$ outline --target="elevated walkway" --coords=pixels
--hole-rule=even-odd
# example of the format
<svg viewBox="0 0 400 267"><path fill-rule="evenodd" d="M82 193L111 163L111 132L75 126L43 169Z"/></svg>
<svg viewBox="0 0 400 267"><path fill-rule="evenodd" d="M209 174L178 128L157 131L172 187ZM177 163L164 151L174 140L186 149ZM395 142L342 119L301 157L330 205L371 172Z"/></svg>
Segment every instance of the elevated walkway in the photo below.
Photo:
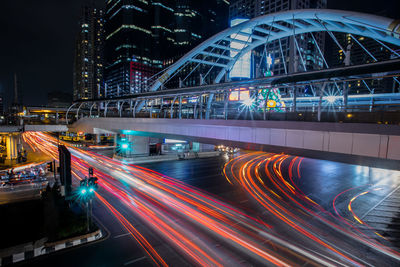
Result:
<svg viewBox="0 0 400 267"><path fill-rule="evenodd" d="M14 126L0 126L0 133L10 133L15 132L30 131L51 132L64 132L68 131L68 127L65 125L59 125L53 124L55 125L45 124L36 124L38 125L34 125Z"/></svg>
<svg viewBox="0 0 400 267"><path fill-rule="evenodd" d="M222 120L158 119L130 118L83 118L71 125L69 131L79 131L96 134L105 132L126 133L137 135L158 137L179 138L203 143L232 145L247 149L255 149L276 152L283 152L319 158L325 158L340 161L355 163L361 157L367 158L371 163L377 159L392 160L394 165L400 163L400 126L395 125L349 123L305 122L283 121L256 121Z"/></svg>

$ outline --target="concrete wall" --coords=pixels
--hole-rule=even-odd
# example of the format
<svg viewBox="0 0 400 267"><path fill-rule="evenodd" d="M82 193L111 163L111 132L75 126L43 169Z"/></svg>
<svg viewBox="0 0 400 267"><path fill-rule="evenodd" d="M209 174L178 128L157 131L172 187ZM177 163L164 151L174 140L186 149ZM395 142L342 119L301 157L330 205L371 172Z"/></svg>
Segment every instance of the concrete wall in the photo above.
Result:
<svg viewBox="0 0 400 267"><path fill-rule="evenodd" d="M153 133L166 134L196 138L204 138L274 146L319 151L394 160L400 160L400 126L394 125L330 123L263 121L236 121L214 120L189 120L167 119L144 119L122 118L83 118L71 126L71 131L97 132L108 131L130 130L142 133Z"/></svg>

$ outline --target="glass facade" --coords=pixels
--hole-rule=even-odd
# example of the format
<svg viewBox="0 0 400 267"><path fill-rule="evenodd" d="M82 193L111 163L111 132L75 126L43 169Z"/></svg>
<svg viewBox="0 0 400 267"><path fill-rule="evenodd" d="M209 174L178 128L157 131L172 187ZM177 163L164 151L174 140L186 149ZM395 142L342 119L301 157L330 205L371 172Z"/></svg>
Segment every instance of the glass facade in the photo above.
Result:
<svg viewBox="0 0 400 267"><path fill-rule="evenodd" d="M106 11L106 54L107 66L105 70L106 78L107 97L115 97L135 93L144 92L153 81L152 77L161 70L169 66L200 42L227 27L228 1L217 0L209 1L206 6L200 1L178 0L108 0ZM174 80L168 87L178 87L178 80ZM189 74L191 66L186 70ZM191 80L187 83L195 82Z"/></svg>
<svg viewBox="0 0 400 267"><path fill-rule="evenodd" d="M74 87L73 94L74 99L85 99L102 98L104 94L103 74L104 64L103 50L104 46L104 25L103 10L94 8L89 6L82 7L82 13L80 21L78 34L76 39L75 52L73 80L74 80L73 89Z"/></svg>
<svg viewBox="0 0 400 267"><path fill-rule="evenodd" d="M324 52L325 40L325 33L318 33L314 35L317 45L309 34L300 34L295 37L299 47L299 49L296 48L295 42L293 37L281 38L279 43L278 40L270 42L266 45L258 48L253 51L254 67L254 78L263 77L266 73L274 75L304 71L315 70L323 67L323 60L319 53L317 46ZM231 2L229 19L240 18L246 18L250 19L256 17L273 13L295 9L316 8L327 8L327 0L272 0L268 1L264 0L237 0ZM273 60L272 64L267 63L266 55L270 55Z"/></svg>

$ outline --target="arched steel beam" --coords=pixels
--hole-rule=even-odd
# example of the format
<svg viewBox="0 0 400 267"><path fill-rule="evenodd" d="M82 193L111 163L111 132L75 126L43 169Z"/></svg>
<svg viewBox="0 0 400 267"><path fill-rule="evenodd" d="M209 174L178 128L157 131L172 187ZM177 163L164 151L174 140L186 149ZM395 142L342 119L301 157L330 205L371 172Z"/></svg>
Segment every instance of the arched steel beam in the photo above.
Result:
<svg viewBox="0 0 400 267"><path fill-rule="evenodd" d="M68 126L68 115L73 106L76 106L74 105L78 104L78 102L74 103L68 108L68 109L66 113L66 123Z"/></svg>
<svg viewBox="0 0 400 267"><path fill-rule="evenodd" d="M123 105L126 103L130 103L126 100L122 100L124 101L119 102L119 110L118 110L119 112L119 116L122 117L122 113Z"/></svg>
<svg viewBox="0 0 400 267"><path fill-rule="evenodd" d="M293 28L296 27L296 35L300 34L316 32L337 32L350 33L376 39L397 45L400 45L399 35L400 27L399 25L393 27L393 20L377 16L353 12L349 12L334 10L302 10L301 12L295 11L289 11L258 17L226 30L212 37L188 53L184 57L169 68L165 72L157 82L152 85L151 91L157 90L160 82L174 72L177 67L179 68L186 60L191 60L199 54L208 54L202 51L210 47L214 47L214 43L219 39L229 40L237 42L244 42L230 37L233 34L239 32L240 35L246 35L242 30L251 30L250 38L253 35L255 41L245 45L240 51L236 51L237 55L224 66L221 69L213 83L219 83L224 76L243 55L261 45L293 35ZM209 112L213 98L213 94L210 94L206 111L206 118L209 118ZM262 38L258 35L254 35L254 32L260 32L267 35ZM288 27L283 26L278 22L284 22L292 25L293 27ZM211 62L206 63L217 67L221 65ZM260 25L270 26L270 30L260 27ZM226 50L232 49L228 47L219 47ZM270 32L273 27L274 31Z"/></svg>
<svg viewBox="0 0 400 267"><path fill-rule="evenodd" d="M85 104L87 104L87 102L82 102L79 106L76 113L77 118L79 119L79 111L81 107Z"/></svg>
<svg viewBox="0 0 400 267"><path fill-rule="evenodd" d="M104 113L104 117L106 117L107 113L108 106L111 101L107 101L105 102Z"/></svg>
<svg viewBox="0 0 400 267"><path fill-rule="evenodd" d="M350 33L376 39L382 41L400 46L399 31L399 25L392 26L393 20L392 19L366 14L354 12L338 10L306 9L301 11L297 10L285 11L258 17L225 30L215 35L193 49L166 70L156 81L151 87L149 91L155 91L159 89L168 78L184 64L189 61L199 61L196 57L200 54L210 54L205 50L211 47L216 47L216 43L222 40L240 42L244 42L230 37L235 34L243 35L247 34L242 30L250 30L253 41L248 43L241 49L234 49L228 46L218 45L224 52L228 50L236 50L237 54L226 65L203 60L205 64L212 65L222 68L214 82L219 83L223 77L242 56L255 48L268 42L291 36L293 33L292 28L283 26L282 24L290 24L296 26L296 35L305 33L316 32L339 32ZM266 36L257 35L256 32L266 34ZM268 30L269 26L273 31ZM143 105L139 105L139 110ZM265 24L266 28L261 27Z"/></svg>
<svg viewBox="0 0 400 267"><path fill-rule="evenodd" d="M93 103L90 108L89 115L90 118L92 115L92 110L94 106L95 104L96 106L96 102L93 102Z"/></svg>

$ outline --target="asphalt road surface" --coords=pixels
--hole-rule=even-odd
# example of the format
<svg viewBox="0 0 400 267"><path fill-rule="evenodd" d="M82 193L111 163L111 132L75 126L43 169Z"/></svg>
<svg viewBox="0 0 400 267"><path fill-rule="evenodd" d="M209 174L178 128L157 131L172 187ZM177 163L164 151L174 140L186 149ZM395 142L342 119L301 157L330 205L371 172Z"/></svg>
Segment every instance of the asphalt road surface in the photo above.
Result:
<svg viewBox="0 0 400 267"><path fill-rule="evenodd" d="M75 248L68 249L22 263L34 266L135 266L158 265L187 266L195 264L264 265L284 264L293 265L370 265L393 266L398 264L399 254L395 251L397 242L393 221L398 221L396 210L400 174L396 171L382 170L339 163L264 153L250 153L231 158L225 156L203 159L161 162L140 165L144 168L122 166L101 156L78 151L74 155L74 170L78 176L86 171L87 166L94 166L102 185L95 203L94 214L108 235L105 240ZM375 230L369 223L378 209L391 210L381 222L380 228ZM35 140L35 144L51 151L47 137L37 135L29 137Z"/></svg>

